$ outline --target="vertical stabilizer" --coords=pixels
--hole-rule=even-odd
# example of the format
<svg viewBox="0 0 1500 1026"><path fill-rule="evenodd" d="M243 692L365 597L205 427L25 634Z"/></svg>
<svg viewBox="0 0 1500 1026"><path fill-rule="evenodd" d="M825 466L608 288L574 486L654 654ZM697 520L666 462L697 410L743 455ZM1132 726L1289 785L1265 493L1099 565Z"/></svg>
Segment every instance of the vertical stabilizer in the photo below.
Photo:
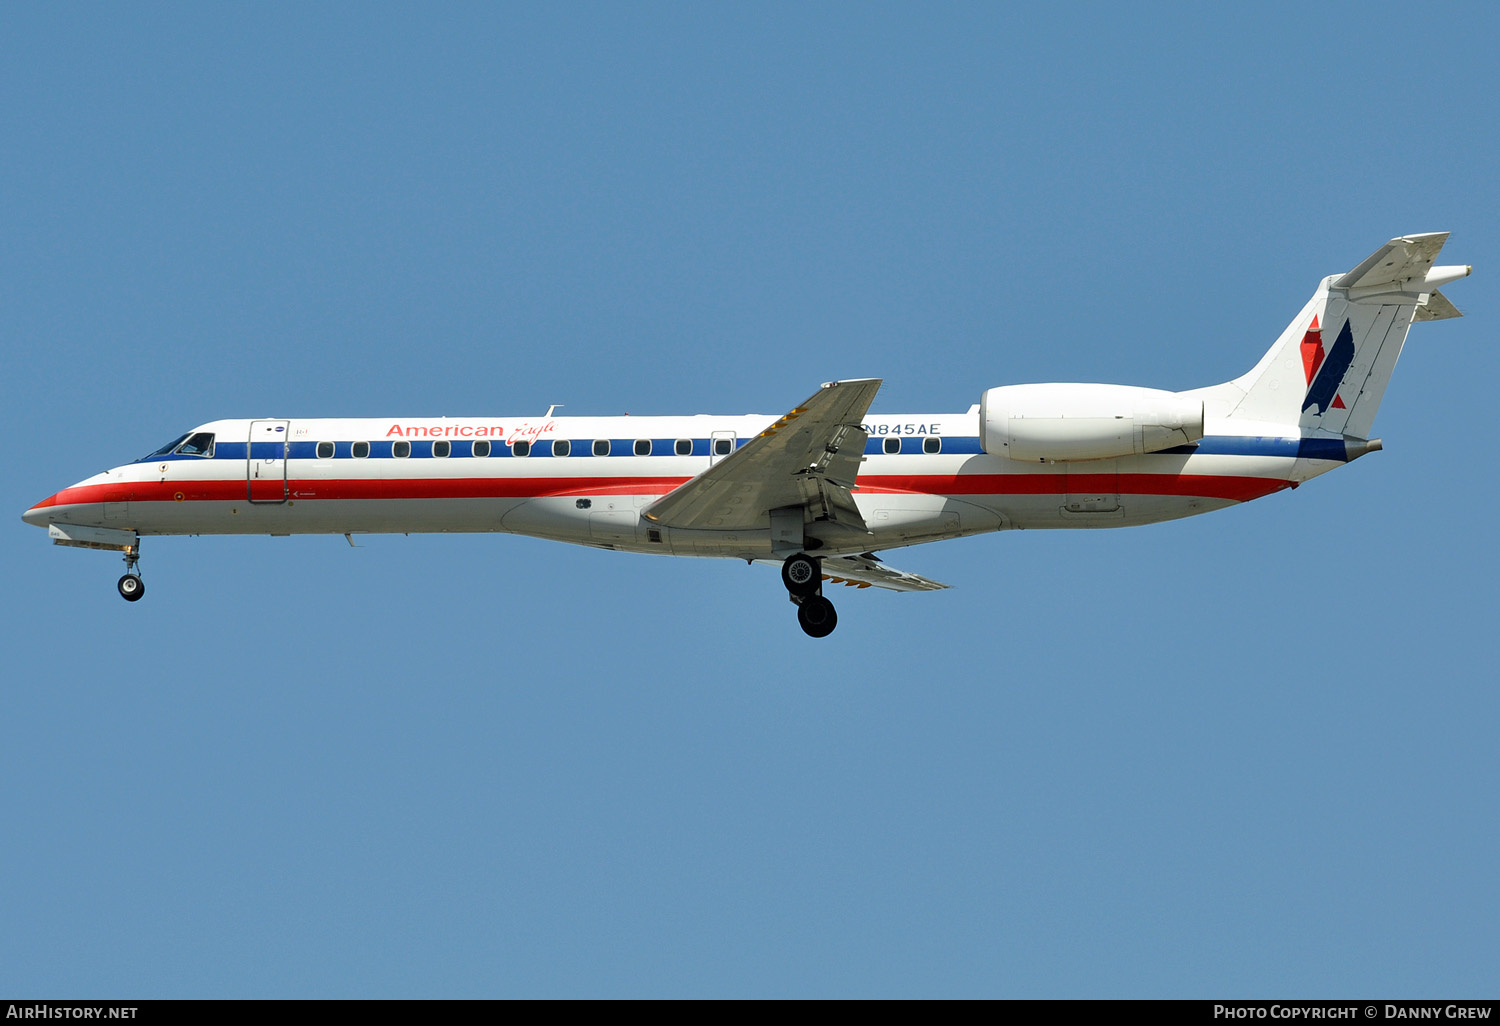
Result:
<svg viewBox="0 0 1500 1026"><path fill-rule="evenodd" d="M1312 298L1253 369L1234 381L1201 391L1210 413L1230 418L1291 425L1307 431L1326 431L1354 438L1367 438L1412 322L1462 316L1436 288L1470 274L1469 266L1435 267L1435 259L1449 235L1444 232L1395 238L1345 275L1326 277Z"/></svg>

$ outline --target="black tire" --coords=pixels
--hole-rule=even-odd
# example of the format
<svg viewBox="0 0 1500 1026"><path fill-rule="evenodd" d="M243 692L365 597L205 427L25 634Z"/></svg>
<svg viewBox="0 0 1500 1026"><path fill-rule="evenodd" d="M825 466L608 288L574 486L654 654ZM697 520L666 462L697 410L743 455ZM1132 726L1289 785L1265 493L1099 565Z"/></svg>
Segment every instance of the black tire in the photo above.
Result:
<svg viewBox="0 0 1500 1026"><path fill-rule="evenodd" d="M134 602L143 597L145 591L144 584L139 576L128 573L119 579L117 586L120 595L128 601Z"/></svg>
<svg viewBox="0 0 1500 1026"><path fill-rule="evenodd" d="M832 633L837 624L837 615L832 603L822 596L810 596L798 605L798 621L805 633L814 638L822 638Z"/></svg>
<svg viewBox="0 0 1500 1026"><path fill-rule="evenodd" d="M821 589L821 561L802 552L784 560L781 572L784 585L791 594L798 597L815 596Z"/></svg>

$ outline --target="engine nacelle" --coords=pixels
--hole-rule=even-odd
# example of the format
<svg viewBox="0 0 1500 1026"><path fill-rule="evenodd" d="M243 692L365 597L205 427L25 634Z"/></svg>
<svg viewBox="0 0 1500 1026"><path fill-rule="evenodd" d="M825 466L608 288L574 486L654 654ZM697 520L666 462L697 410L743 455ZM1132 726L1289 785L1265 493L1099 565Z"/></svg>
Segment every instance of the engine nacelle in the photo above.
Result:
<svg viewBox="0 0 1500 1026"><path fill-rule="evenodd" d="M987 453L1025 461L1064 461L1101 459L1147 453L1197 441L1204 435L1204 407L1201 399L1188 399L1168 391L1133 386L1094 384L1031 384L996 387L983 392L980 408L982 446Z"/></svg>

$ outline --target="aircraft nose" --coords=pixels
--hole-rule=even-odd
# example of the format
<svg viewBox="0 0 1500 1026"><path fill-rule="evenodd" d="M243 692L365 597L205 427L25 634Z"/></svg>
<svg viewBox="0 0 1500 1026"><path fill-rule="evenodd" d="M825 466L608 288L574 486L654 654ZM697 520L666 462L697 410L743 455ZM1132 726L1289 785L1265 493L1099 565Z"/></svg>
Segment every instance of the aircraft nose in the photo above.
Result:
<svg viewBox="0 0 1500 1026"><path fill-rule="evenodd" d="M41 527L48 527L48 507L55 505L58 497L54 496L34 506L23 513L22 518L26 523Z"/></svg>

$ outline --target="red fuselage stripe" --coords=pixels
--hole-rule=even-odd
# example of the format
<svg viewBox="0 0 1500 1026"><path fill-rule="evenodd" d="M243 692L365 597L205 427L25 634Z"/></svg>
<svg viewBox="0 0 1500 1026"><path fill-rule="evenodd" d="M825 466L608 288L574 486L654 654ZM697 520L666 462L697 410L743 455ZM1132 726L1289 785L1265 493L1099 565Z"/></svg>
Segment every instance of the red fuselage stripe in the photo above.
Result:
<svg viewBox="0 0 1500 1026"><path fill-rule="evenodd" d="M866 494L898 494L998 496L1097 493L1144 495L1174 495L1246 501L1289 487L1289 481L1272 478L1206 475L1041 473L1035 474L882 475L860 477L859 491ZM664 495L685 482L688 478L648 477L352 479L294 479L287 482L289 495L293 500L384 500L407 499L538 498L555 496L629 494ZM204 481L124 482L71 487L37 504L36 508L92 503L121 502L246 501L248 485L244 479Z"/></svg>
<svg viewBox="0 0 1500 1026"><path fill-rule="evenodd" d="M1282 479L1237 476L1151 474L1068 474L998 474L897 476L891 475L860 477L859 482L861 493L912 492L941 495L1028 495L1097 493L1142 495L1174 495L1248 501L1289 487L1290 482Z"/></svg>

